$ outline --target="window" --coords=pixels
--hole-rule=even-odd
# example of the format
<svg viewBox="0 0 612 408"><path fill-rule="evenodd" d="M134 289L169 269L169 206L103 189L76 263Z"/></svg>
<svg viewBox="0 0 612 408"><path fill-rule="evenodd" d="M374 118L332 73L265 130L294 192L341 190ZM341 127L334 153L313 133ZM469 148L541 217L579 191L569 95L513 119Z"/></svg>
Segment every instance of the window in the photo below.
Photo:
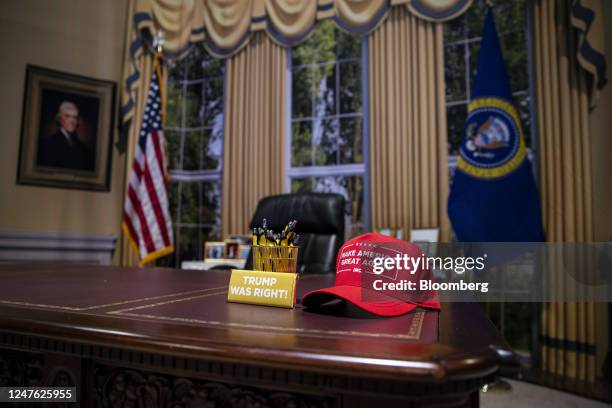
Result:
<svg viewBox="0 0 612 408"><path fill-rule="evenodd" d="M476 0L464 15L444 24L446 100L448 130L449 168L453 173L467 115L467 108L471 95L471 90L475 76L482 31L487 8L485 0ZM531 117L530 113L531 103L529 88L528 30L526 0L510 0L503 2L496 2L493 11L503 54L510 80L515 101L519 110L528 151L531 146Z"/></svg>
<svg viewBox="0 0 612 408"><path fill-rule="evenodd" d="M367 89L363 83L361 39L336 28L330 19L320 24L304 43L291 49L291 111L289 139L290 158L288 165L289 188L291 192L313 191L341 193L347 201L347 236L354 236L364 231L366 215L364 207L366 167L364 157L365 133L362 90Z"/></svg>
<svg viewBox="0 0 612 408"><path fill-rule="evenodd" d="M475 76L481 37L487 6L485 0L476 0L464 15L445 24L445 65L446 99L448 130L449 168L452 177L467 115L467 108L471 95L471 89ZM528 19L527 0L510 0L495 3L493 11L500 42L514 97L520 116L528 150L528 157L532 158L531 107L529 72ZM484 304L489 317L496 325L514 349L529 355L536 349L533 339L533 334L539 331L531 325L538 315L530 303L514 303L501 302ZM508 272L513 268L517 270L526 270L527 276L534 271L529 269L529 262L525 266L518 263L508 267Z"/></svg>
<svg viewBox="0 0 612 408"><path fill-rule="evenodd" d="M221 185L223 142L223 114L224 62L211 58L202 47L195 47L186 58L170 65L167 88L167 113L165 131L168 147L168 166L171 178L168 187L170 211L173 219L175 251L173 255L161 259L157 264L166 266L179 267L183 260L203 259L203 241L220 239Z"/></svg>

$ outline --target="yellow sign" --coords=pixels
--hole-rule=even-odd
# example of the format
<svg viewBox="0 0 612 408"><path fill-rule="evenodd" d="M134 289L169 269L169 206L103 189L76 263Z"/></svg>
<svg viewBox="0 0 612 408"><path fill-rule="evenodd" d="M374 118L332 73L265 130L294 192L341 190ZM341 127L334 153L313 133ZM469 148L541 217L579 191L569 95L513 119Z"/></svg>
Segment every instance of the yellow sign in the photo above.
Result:
<svg viewBox="0 0 612 408"><path fill-rule="evenodd" d="M228 290L228 301L233 302L272 306L288 308L293 308L295 304L295 291L297 278L297 274L293 273L266 272L262 271L241 270L233 269Z"/></svg>

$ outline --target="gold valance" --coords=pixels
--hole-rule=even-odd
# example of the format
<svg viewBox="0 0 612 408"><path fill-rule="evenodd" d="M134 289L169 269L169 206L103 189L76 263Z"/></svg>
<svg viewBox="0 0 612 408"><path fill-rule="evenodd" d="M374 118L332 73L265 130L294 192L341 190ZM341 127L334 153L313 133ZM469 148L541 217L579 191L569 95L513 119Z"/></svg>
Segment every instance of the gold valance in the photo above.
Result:
<svg viewBox="0 0 612 408"><path fill-rule="evenodd" d="M152 47L152 40L162 32L164 37L163 52L167 58L176 60L186 55L194 44L203 44L210 54L219 58L231 57L247 44L255 32L263 31L280 46L291 47L303 41L313 29L319 20L330 18L342 29L357 34L366 34L374 30L387 16L392 6L406 8L415 18L438 22L458 16L468 8L473 0L131 0L130 5L131 26L128 33L128 53L124 70L124 82L121 113L122 135L126 135L131 124L135 102L133 96L140 77L138 66L144 52Z"/></svg>
<svg viewBox="0 0 612 408"><path fill-rule="evenodd" d="M571 5L570 20L571 26L575 28L578 36L576 55L579 65L590 75L589 88L589 100L590 108L594 109L597 104L599 96L599 92L604 88L608 81L607 75L604 36L604 32L603 9L601 0L573 0Z"/></svg>
<svg viewBox="0 0 612 408"><path fill-rule="evenodd" d="M386 15L392 5L404 5L416 16L430 20L441 21L457 16L467 9L472 0L181 0L137 0L134 16L134 28L139 32L147 28L154 35L160 30L164 32L165 40L164 49L169 56L180 57L188 51L191 44L203 42L209 52L218 57L226 57L232 55L247 43L253 32L264 30L273 40L282 46L291 46L302 41L318 21L327 18L333 18L339 26L348 31L363 34L375 28Z"/></svg>

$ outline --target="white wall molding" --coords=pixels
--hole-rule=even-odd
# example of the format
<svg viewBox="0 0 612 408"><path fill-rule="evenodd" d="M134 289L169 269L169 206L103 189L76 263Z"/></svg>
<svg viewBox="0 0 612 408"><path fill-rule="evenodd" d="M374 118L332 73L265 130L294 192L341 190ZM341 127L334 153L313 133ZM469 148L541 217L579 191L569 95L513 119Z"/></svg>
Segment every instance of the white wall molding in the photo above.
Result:
<svg viewBox="0 0 612 408"><path fill-rule="evenodd" d="M112 235L94 234L80 234L52 232L6 230L0 230L0 263L15 262L36 262L53 261L104 264L110 264L115 249L116 237Z"/></svg>

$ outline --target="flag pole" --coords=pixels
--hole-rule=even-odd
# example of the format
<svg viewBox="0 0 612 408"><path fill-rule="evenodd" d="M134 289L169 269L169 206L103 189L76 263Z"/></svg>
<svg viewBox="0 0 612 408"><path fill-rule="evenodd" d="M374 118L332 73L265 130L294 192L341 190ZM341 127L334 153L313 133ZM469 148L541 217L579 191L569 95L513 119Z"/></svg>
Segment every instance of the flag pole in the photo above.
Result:
<svg viewBox="0 0 612 408"><path fill-rule="evenodd" d="M165 59L163 55L163 46L165 42L165 36L163 31L159 30L153 40L154 58L154 68L159 80L161 107L161 116L162 130L166 125L166 113L167 103L166 99L167 89L167 79L163 72L162 64ZM165 136L163 139L164 159L163 167L164 178L167 185L170 181L170 177L168 169L168 145Z"/></svg>
<svg viewBox="0 0 612 408"><path fill-rule="evenodd" d="M165 59L163 55L163 48L165 41L165 35L163 30L158 30L157 34L154 36L152 45L154 56L153 69L157 75L159 86L161 112L161 123L162 129L165 128L166 122L166 102L165 98L166 94L166 78L163 73L163 63ZM164 149L163 162L162 168L164 173L165 184L169 183L169 176L167 164L167 155L168 151L165 136L163 139L163 144L162 148ZM155 261L154 260L147 262L147 266L155 266Z"/></svg>
<svg viewBox="0 0 612 408"><path fill-rule="evenodd" d="M494 380L488 383L481 386L480 391L484 393L494 393L498 394L511 392L513 388L510 383L498 377ZM486 7L493 9L494 5L492 0L485 0Z"/></svg>
<svg viewBox="0 0 612 408"><path fill-rule="evenodd" d="M162 64L165 59L163 55L163 47L165 43L165 35L163 31L159 30L153 39L154 61L154 68L157 74L159 80L160 88L161 109L162 123L162 127L165 127L166 107L166 79L163 73Z"/></svg>

